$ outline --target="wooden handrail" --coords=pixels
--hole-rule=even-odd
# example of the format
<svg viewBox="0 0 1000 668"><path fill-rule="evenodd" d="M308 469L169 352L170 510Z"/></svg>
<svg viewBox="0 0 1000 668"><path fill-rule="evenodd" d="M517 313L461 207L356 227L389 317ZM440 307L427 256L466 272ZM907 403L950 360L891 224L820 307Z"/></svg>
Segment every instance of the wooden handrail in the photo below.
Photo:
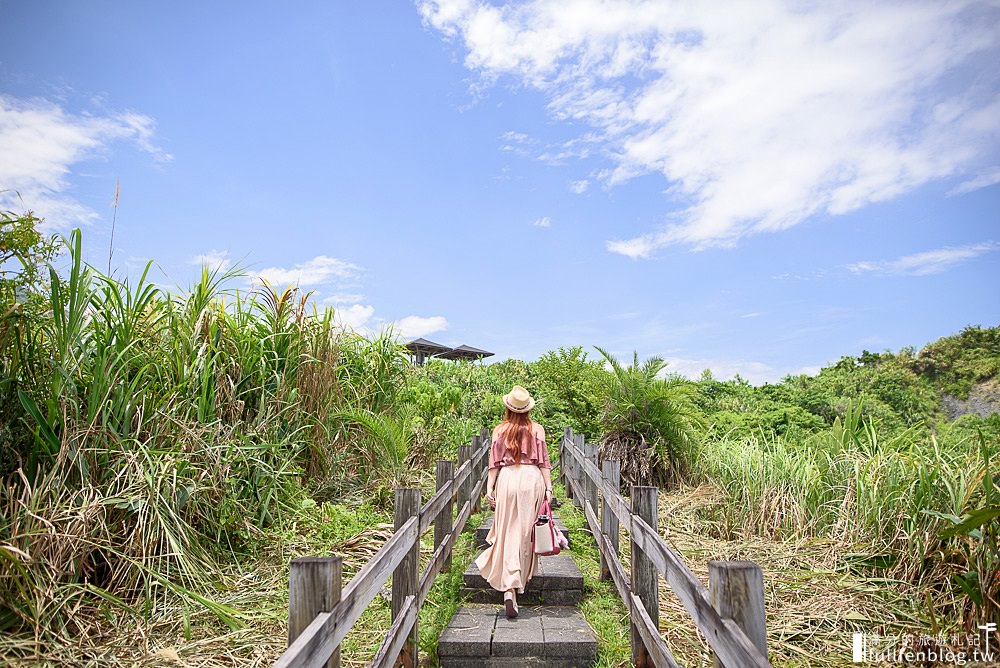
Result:
<svg viewBox="0 0 1000 668"><path fill-rule="evenodd" d="M630 612L633 623L641 635L653 665L672 668L677 664L655 625L634 593L622 567L616 549L606 537L597 515L595 487L600 493L603 507L611 511L624 529L629 532L634 547L648 557L676 594L724 666L766 668L770 666L765 653L749 639L745 631L731 619L723 617L712 604L709 592L671 547L659 535L657 530L631 511L629 503L609 483L597 465L586 456L574 441L572 431L568 430L560 445L561 453L571 461L561 469L575 492L575 501L581 505L589 528L595 538L616 588Z"/></svg>
<svg viewBox="0 0 1000 668"><path fill-rule="evenodd" d="M389 632L369 666L380 668L396 664L413 631L420 609L438 573L449 559L451 551L474 509L486 480L486 461L490 445L488 434L485 430L473 441L479 445L450 479L442 483L439 478L438 489L428 502L399 524L398 528L369 562L355 575L329 610L317 611L312 621L298 636L290 640L288 648L274 664L274 668L334 668L339 665L339 655L336 651L343 639L384 585L412 551L419 548L420 536L446 512L451 520L453 501L457 496L460 505L456 519L440 540L413 591L403 592L398 600L402 601ZM416 664L416 648L412 647L410 661ZM296 571L296 561L292 561L291 570Z"/></svg>

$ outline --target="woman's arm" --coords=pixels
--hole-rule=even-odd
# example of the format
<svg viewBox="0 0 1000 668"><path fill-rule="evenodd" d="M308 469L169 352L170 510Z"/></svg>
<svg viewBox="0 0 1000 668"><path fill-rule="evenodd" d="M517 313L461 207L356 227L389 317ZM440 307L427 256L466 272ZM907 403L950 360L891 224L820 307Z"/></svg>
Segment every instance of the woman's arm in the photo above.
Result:
<svg viewBox="0 0 1000 668"><path fill-rule="evenodd" d="M547 448L545 442L545 434L544 427L535 422L534 429L535 435L541 442L541 454L544 459L544 464L539 467L542 474L545 486L545 495L547 499L551 499L552 497L551 464L549 460Z"/></svg>
<svg viewBox="0 0 1000 668"><path fill-rule="evenodd" d="M486 490L486 496L491 507L495 507L496 501L494 493L495 485L499 469L500 468L490 468L488 471L488 476Z"/></svg>

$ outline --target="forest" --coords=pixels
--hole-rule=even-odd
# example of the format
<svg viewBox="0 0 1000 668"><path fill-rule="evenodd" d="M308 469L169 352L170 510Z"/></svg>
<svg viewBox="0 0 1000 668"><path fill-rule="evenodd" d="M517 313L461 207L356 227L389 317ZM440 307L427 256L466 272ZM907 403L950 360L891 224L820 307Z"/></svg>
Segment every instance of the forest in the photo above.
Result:
<svg viewBox="0 0 1000 668"><path fill-rule="evenodd" d="M135 278L108 274L84 262L80 231L63 240L42 235L32 214L0 213L0 477L0 663L11 665L168 665L174 657L202 665L269 665L283 649L288 560L300 555L343 553L349 578L391 533L392 490L406 485L432 490L435 460L455 458L458 446L503 417L502 395L520 383L539 400L532 416L545 426L551 452L566 426L600 446L600 456L621 459L624 494L634 483L660 487L662 531L692 562L727 554L759 560L772 584L774 665L835 665L852 631L967 633L1000 614L1000 323L982 323L897 351L852 351L814 375L789 376L774 384L677 376L663 358L621 357L592 341L550 351L533 361L413 363L392 330L366 336L338 326L334 313L294 287L250 284L241 270L203 271L191 289L173 294L150 281L150 265ZM628 665L627 622L607 589L596 583L584 609L601 640L599 666ZM374 605L343 647L345 663L362 666L388 628L387 605ZM436 634L455 606L462 565L436 585L420 640L432 658ZM695 633L679 624L671 641L692 665L708 656ZM583 523L564 505L566 526ZM595 556L584 547L574 550L581 563Z"/></svg>

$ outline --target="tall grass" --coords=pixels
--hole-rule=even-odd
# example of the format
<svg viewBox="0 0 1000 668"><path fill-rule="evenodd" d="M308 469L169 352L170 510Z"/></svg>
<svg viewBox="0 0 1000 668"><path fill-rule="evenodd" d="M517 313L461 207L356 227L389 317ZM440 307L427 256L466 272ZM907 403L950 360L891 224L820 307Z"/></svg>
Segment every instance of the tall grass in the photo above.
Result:
<svg viewBox="0 0 1000 668"><path fill-rule="evenodd" d="M948 534L948 518L959 520L981 506L995 472L989 464L996 461L997 445L964 438L943 446L934 435L912 429L883 440L874 424L863 419L860 407L854 406L829 429L796 442L772 434L744 439L708 438L699 458L700 473L727 491L728 500L722 520L726 531L778 537L822 537L836 540L851 555L846 562L881 576L922 583L935 592L928 613L956 612L968 622L995 617L1000 589L990 545L970 543L976 536ZM963 597L961 588L948 585L971 570L982 577L982 597Z"/></svg>
<svg viewBox="0 0 1000 668"><path fill-rule="evenodd" d="M0 490L0 632L19 641L19 652L37 653L85 633L84 613L108 606L153 619L176 597L209 609L225 625L240 626L240 614L212 600L220 569L254 550L262 530L300 506L307 489L352 468L376 477L386 464L363 450L340 416L347 410L378 416L392 403L405 379L406 359L390 332L367 340L335 325L332 311L317 312L296 288L278 292L266 283L245 292L228 287L240 273L205 271L186 294L172 295L148 282L148 267L134 282L106 276L82 263L81 236L75 231L68 241L70 268L64 277L53 270L42 290L45 305L29 316L7 305L2 326L3 387L17 401L5 429L24 432Z"/></svg>

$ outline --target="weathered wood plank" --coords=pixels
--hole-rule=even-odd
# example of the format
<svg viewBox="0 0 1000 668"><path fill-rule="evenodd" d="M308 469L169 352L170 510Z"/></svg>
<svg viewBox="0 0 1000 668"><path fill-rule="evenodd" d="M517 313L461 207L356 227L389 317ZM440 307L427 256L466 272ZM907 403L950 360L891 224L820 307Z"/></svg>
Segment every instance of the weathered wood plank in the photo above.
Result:
<svg viewBox="0 0 1000 668"><path fill-rule="evenodd" d="M407 630L414 626L419 616L419 607L414 596L408 596L403 602L400 615L395 620L382 644L369 664L369 668L387 668L394 665L408 637Z"/></svg>
<svg viewBox="0 0 1000 668"><path fill-rule="evenodd" d="M711 605L707 589L648 524L636 517L632 523L634 529L631 535L642 551L652 560L659 572L666 576L667 581L713 649L727 665L763 668L770 665L735 623L728 625Z"/></svg>
<svg viewBox="0 0 1000 668"><path fill-rule="evenodd" d="M608 491L602 488L601 529L602 535L607 536L610 544L614 547L613 554L618 555L620 538L619 529L619 521L615 513L611 510ZM620 485L620 460L606 459L602 465L602 478L611 487L617 489ZM607 556L600 550L600 571L599 578L604 581L610 578L607 561L612 557Z"/></svg>
<svg viewBox="0 0 1000 668"><path fill-rule="evenodd" d="M730 619L738 625L764 657L768 657L762 569L756 564L749 561L709 561L709 584L710 602L723 619ZM717 668L723 668L723 664L716 655L715 662ZM731 668L737 668L730 664L726 664Z"/></svg>
<svg viewBox="0 0 1000 668"><path fill-rule="evenodd" d="M565 450L582 470L582 475L598 480L598 485L611 510L619 519L622 529L626 530L663 575L715 652L729 665L761 668L770 665L738 626L730 620L724 620L710 604L708 591L705 587L654 529L639 518L634 518L620 494L612 490L596 468L584 459L582 451L573 443L565 442Z"/></svg>
<svg viewBox="0 0 1000 668"><path fill-rule="evenodd" d="M413 517L397 530L379 551L343 589L340 603L331 612L319 615L298 637L275 664L275 668L321 668L334 648L338 646L356 621L418 539L417 528L418 519ZM325 651L323 659L315 659Z"/></svg>
<svg viewBox="0 0 1000 668"><path fill-rule="evenodd" d="M433 515L434 529L434 545L436 550L444 542L452 530L453 522L453 491L454 463L449 460L437 460L436 465L436 478L437 494L445 493L446 501L440 510ZM448 569L451 565L451 555L449 550L443 562L443 568ZM434 498L427 505L433 506Z"/></svg>
<svg viewBox="0 0 1000 668"><path fill-rule="evenodd" d="M342 589L342 557L306 557L295 559L290 563L289 582L289 605L288 636L289 646L307 628L317 614L332 611L340 600ZM326 668L340 668L340 655L339 648L335 648L326 664Z"/></svg>
<svg viewBox="0 0 1000 668"><path fill-rule="evenodd" d="M306 629L304 629L275 663L273 668L325 668L327 662L341 641L325 631L332 626L332 613L326 612L316 616Z"/></svg>
<svg viewBox="0 0 1000 668"><path fill-rule="evenodd" d="M435 494L419 511L419 518L418 533L421 535L429 528L443 508L450 502L453 494L453 481L449 481L442 486L439 486ZM443 463L451 464L451 462L438 462Z"/></svg>
<svg viewBox="0 0 1000 668"><path fill-rule="evenodd" d="M654 563L639 546L633 533L632 539L630 579L633 595L641 601L654 629L658 629L659 608L658 583L658 573ZM657 526L657 488L645 486L632 486L631 491L632 514L653 526ZM652 664L651 648L647 646L637 622L637 614L633 611L630 628L631 636L632 664L638 668L646 668Z"/></svg>
<svg viewBox="0 0 1000 668"><path fill-rule="evenodd" d="M391 594L391 613L394 621L404 614L403 606L405 601L410 598L416 599L419 574L419 529L418 536L412 543L405 556L393 572ZM412 520L417 520L419 526L419 517L421 490L414 488L395 489L395 502L394 523L397 529ZM417 624L413 623L412 627L406 626L407 632L395 665L405 668L415 668L418 664L418 644L419 640Z"/></svg>
<svg viewBox="0 0 1000 668"><path fill-rule="evenodd" d="M614 555L607 562L610 577L619 595L629 610L631 618L637 620L636 625L655 665L659 668L681 668L670 651L666 643L642 606L637 604L638 599L633 595L628 576L616 555L613 547L606 537L602 537L603 539L599 546L601 552L608 555Z"/></svg>
<svg viewBox="0 0 1000 668"><path fill-rule="evenodd" d="M649 658L656 668L682 668L675 659L659 632L657 625L649 615L640 598L633 593L629 598L629 609L634 625L642 639Z"/></svg>

